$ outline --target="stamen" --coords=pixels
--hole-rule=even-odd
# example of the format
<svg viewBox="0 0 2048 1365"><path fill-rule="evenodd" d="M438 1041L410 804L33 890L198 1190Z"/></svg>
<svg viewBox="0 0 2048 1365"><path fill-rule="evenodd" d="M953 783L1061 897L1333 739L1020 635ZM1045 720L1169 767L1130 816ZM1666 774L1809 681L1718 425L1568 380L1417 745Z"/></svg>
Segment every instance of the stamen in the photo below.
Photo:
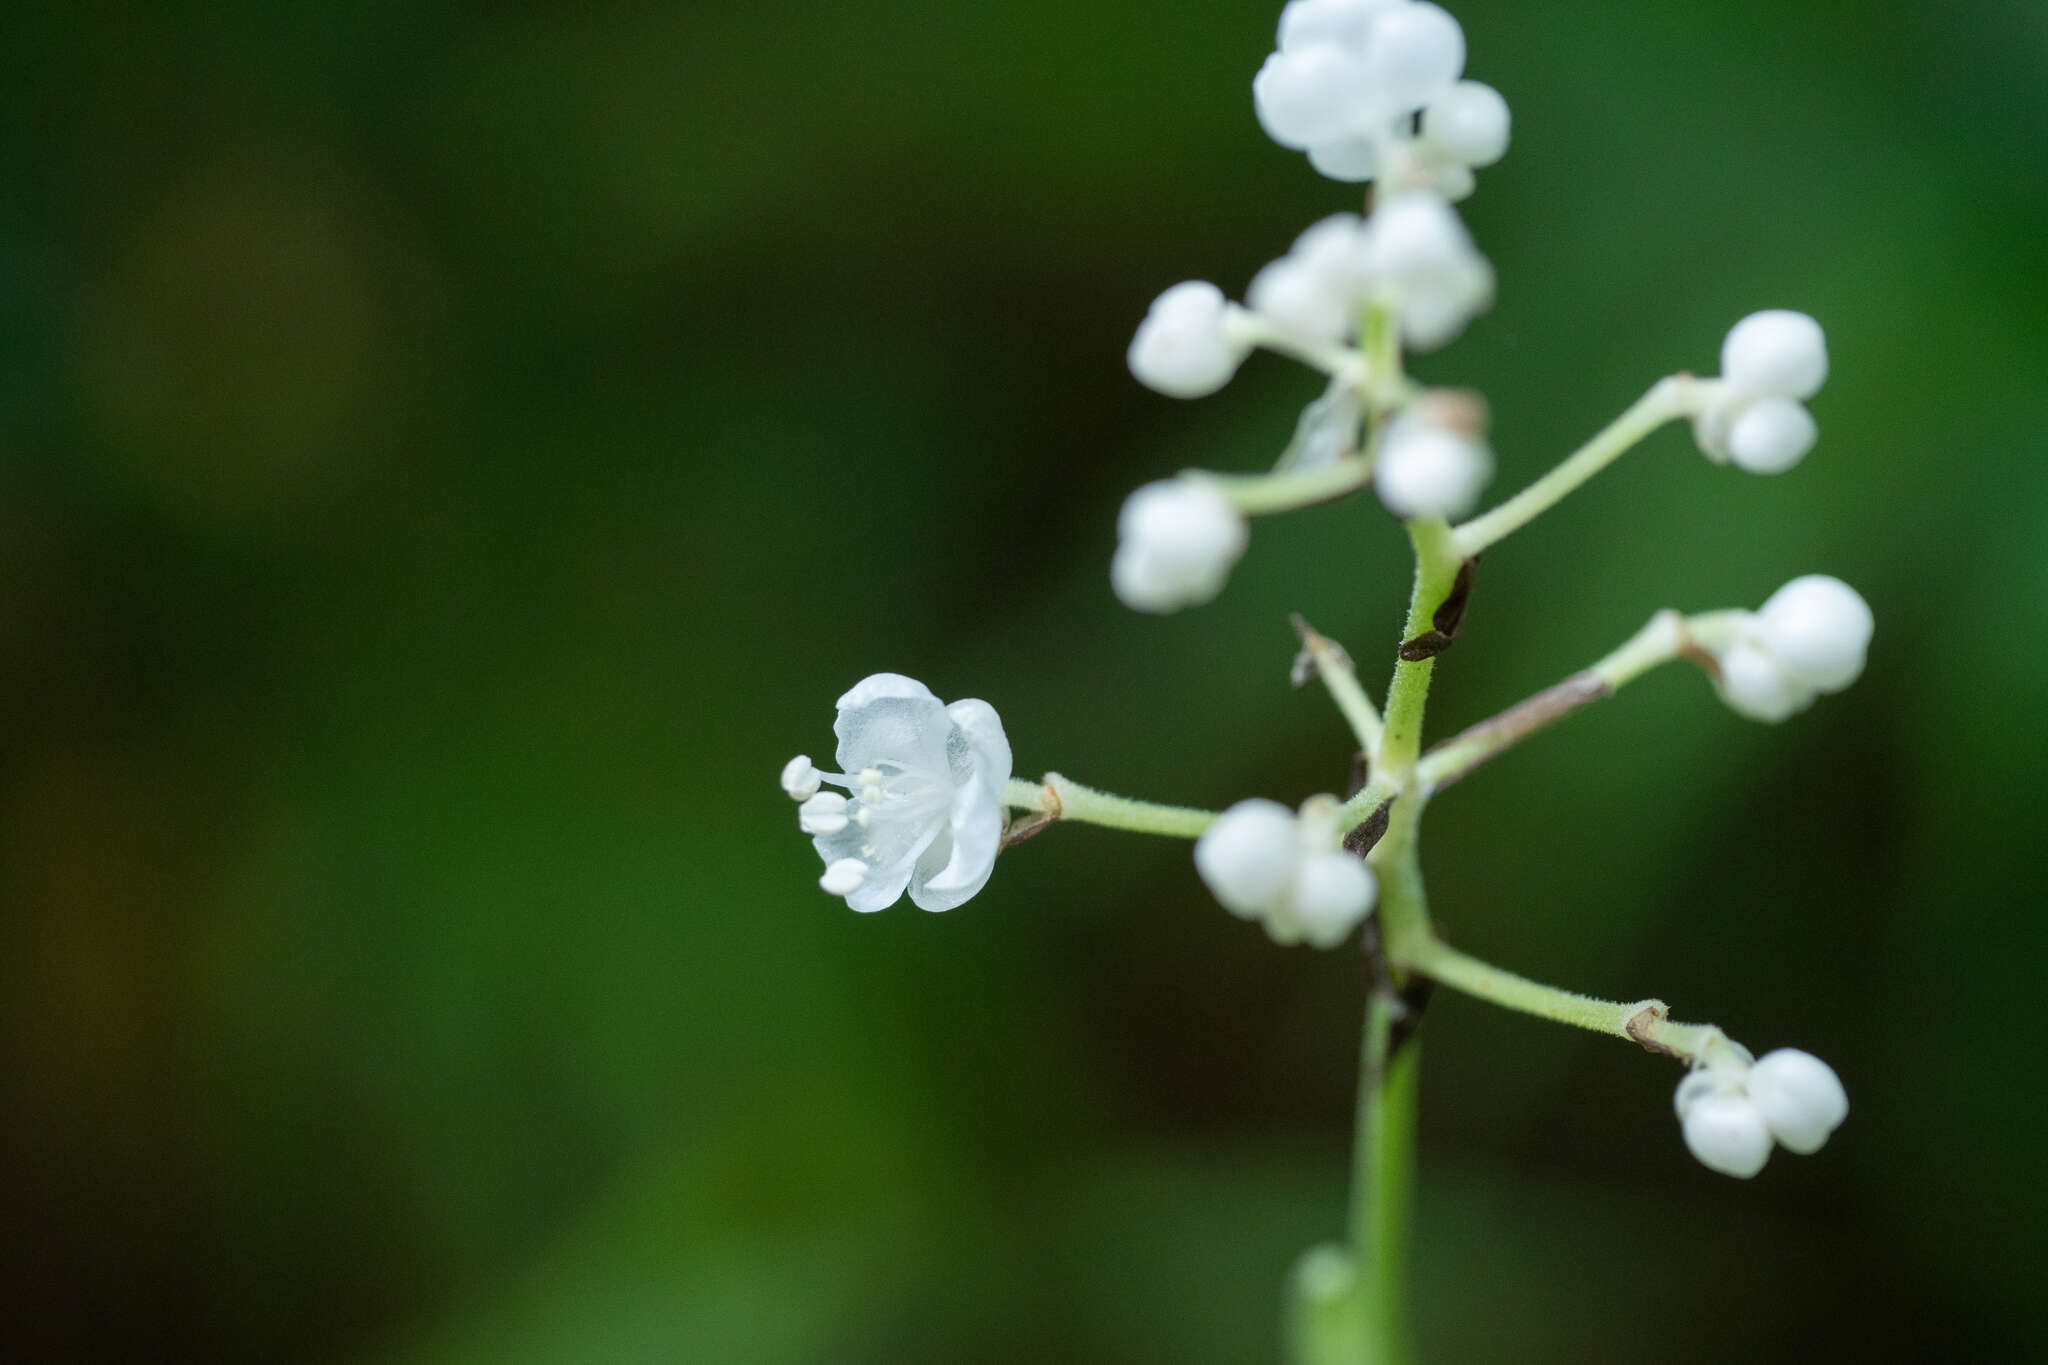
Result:
<svg viewBox="0 0 2048 1365"><path fill-rule="evenodd" d="M780 777L781 788L793 799L804 802L817 793L823 775L812 764L808 756L800 754L789 760L783 767Z"/></svg>
<svg viewBox="0 0 2048 1365"><path fill-rule="evenodd" d="M833 895L844 896L859 888L864 882L867 872L867 866L857 859L842 859L829 864L819 882L822 889Z"/></svg>
<svg viewBox="0 0 2048 1365"><path fill-rule="evenodd" d="M835 792L819 792L799 806L799 824L804 833L815 835L831 835L843 830L849 821L846 812L848 802L846 797Z"/></svg>

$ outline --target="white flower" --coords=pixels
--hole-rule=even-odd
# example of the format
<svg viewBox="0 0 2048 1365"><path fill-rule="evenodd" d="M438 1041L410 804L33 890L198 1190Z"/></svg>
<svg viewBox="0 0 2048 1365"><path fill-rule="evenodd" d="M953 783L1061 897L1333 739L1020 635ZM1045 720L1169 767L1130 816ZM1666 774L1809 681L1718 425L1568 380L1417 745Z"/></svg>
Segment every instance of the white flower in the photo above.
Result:
<svg viewBox="0 0 2048 1365"><path fill-rule="evenodd" d="M1471 191L1470 169L1497 161L1507 148L1507 104L1492 88L1460 80L1466 55L1464 34L1456 19L1437 5L1406 0L1293 0L1281 13L1277 45L1253 80L1254 105L1261 125L1280 145L1306 152L1318 172L1344 182L1363 182L1396 170L1404 183L1418 178L1454 199ZM1419 139L1414 127L1419 112L1424 126Z"/></svg>
<svg viewBox="0 0 2048 1365"><path fill-rule="evenodd" d="M1138 381L1170 397L1196 398L1218 391L1229 381L1250 350L1250 344L1236 336L1233 307L1214 284L1203 281L1187 281L1165 290L1151 305L1128 350L1128 366Z"/></svg>
<svg viewBox="0 0 2048 1365"><path fill-rule="evenodd" d="M1404 341L1416 350L1431 350L1446 344L1493 301L1494 270L1476 248L1456 212L1442 196L1427 190L1401 194L1379 209L1367 223L1364 260L1376 293L1395 307Z"/></svg>
<svg viewBox="0 0 2048 1365"><path fill-rule="evenodd" d="M1111 584L1120 601L1137 610L1162 614L1209 601L1219 593L1249 540L1245 518L1215 485L1199 477L1185 476L1143 485L1126 499L1118 520L1119 544L1111 564Z"/></svg>
<svg viewBox="0 0 2048 1365"><path fill-rule="evenodd" d="M1343 942L1374 905L1377 884L1368 865L1342 848L1334 798L1312 797L1298 815L1263 797L1240 801L1222 813L1195 843L1194 856L1198 873L1220 903L1238 917L1262 921L1270 937L1279 944L1307 943L1325 949Z"/></svg>
<svg viewBox="0 0 2048 1365"><path fill-rule="evenodd" d="M996 711L986 702L972 699L943 705L921 682L884 672L862 680L837 701L837 760L844 773L820 773L800 756L785 767L785 788L792 772L806 773L849 794L812 791L800 807L799 822L827 866L819 885L857 911L874 912L895 903L907 888L912 902L931 912L951 909L978 893L992 871L1003 831L1002 793L1011 773L1011 752Z"/></svg>
<svg viewBox="0 0 2048 1365"><path fill-rule="evenodd" d="M1743 1050L1731 1047L1705 1067L1690 1073L1678 1086L1674 1100L1687 1147L1708 1168L1740 1178L1750 1178L1763 1168L1775 1143L1803 1156L1817 1151L1848 1114L1848 1100L1836 1073L1818 1058L1797 1049L1778 1049L1753 1062Z"/></svg>
<svg viewBox="0 0 2048 1365"><path fill-rule="evenodd" d="M1790 581L1775 592L1757 612L1740 614L1728 641L1716 651L1721 696L1739 715L1774 724L1810 706L1818 694L1841 691L1860 677L1874 630L1874 617L1863 598L1841 580L1826 575L1808 575Z"/></svg>
<svg viewBox="0 0 2048 1365"><path fill-rule="evenodd" d="M1403 518L1431 516L1456 517L1470 510L1494 471L1492 454L1484 443L1435 419L1435 405L1424 399L1413 404L1390 423L1375 458L1374 483L1384 505Z"/></svg>
<svg viewBox="0 0 2048 1365"><path fill-rule="evenodd" d="M1693 420L1696 438L1707 456L1757 474L1777 474L1793 467L1811 450L1817 438L1817 427L1803 403L1817 392L1827 376L1828 362L1824 333L1812 316L1789 310L1767 310L1744 317L1729 331L1722 346L1721 376L1711 397Z"/></svg>

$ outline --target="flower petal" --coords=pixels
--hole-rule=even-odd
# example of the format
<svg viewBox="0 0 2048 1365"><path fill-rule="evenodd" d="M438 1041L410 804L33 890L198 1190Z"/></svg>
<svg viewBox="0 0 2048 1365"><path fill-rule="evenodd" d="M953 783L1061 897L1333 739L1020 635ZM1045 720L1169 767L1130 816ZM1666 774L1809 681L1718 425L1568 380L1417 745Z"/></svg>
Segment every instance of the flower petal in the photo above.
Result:
<svg viewBox="0 0 2048 1365"><path fill-rule="evenodd" d="M925 910L937 912L955 908L979 892L990 878L1000 846L1003 822L1000 803L977 783L968 783L957 791L949 825L949 839L935 841L922 857L910 882L911 900Z"/></svg>
<svg viewBox="0 0 2048 1365"><path fill-rule="evenodd" d="M989 703L978 699L966 699L949 704L944 710L955 726L954 736L949 737L948 755L954 780L958 783L967 780L970 771L960 766L962 757L971 762L971 772L991 795L999 800L1010 778L1013 767L1012 751L996 711Z"/></svg>
<svg viewBox="0 0 2048 1365"><path fill-rule="evenodd" d="M900 674L881 673L864 679L840 698L834 728L839 740L836 757L842 771L850 775L882 763L944 772L946 727L941 719L944 707L925 685Z"/></svg>

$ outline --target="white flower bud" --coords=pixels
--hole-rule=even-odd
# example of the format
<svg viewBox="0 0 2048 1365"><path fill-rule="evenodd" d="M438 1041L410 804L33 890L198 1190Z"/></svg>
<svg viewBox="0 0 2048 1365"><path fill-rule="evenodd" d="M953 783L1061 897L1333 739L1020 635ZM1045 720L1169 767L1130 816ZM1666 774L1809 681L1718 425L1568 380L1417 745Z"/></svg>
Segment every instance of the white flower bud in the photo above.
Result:
<svg viewBox="0 0 2048 1365"><path fill-rule="evenodd" d="M1493 458L1484 443L1421 418L1412 409L1391 423L1376 457L1373 481L1383 503L1403 519L1426 516L1457 517L1470 510L1493 473Z"/></svg>
<svg viewBox="0 0 2048 1365"><path fill-rule="evenodd" d="M1363 223L1355 214L1335 214L1304 231L1286 255L1264 267L1253 280L1246 296L1248 304L1256 311L1296 335L1332 342L1341 340L1353 330L1366 282L1363 267Z"/></svg>
<svg viewBox="0 0 2048 1365"><path fill-rule="evenodd" d="M1779 723L1811 705L1815 695L1811 689L1786 676L1765 650L1747 640L1740 640L1717 656L1720 673L1719 691L1724 702L1740 715L1765 723Z"/></svg>
<svg viewBox="0 0 2048 1365"><path fill-rule="evenodd" d="M1332 43L1355 48L1364 46L1376 14L1407 0L1291 0L1283 9L1279 23L1278 46L1284 53L1317 44Z"/></svg>
<svg viewBox="0 0 2048 1365"><path fill-rule="evenodd" d="M1772 1146L1772 1134L1758 1105L1737 1090L1720 1090L1698 1096L1685 1105L1680 1124L1686 1146L1701 1163L1718 1172L1743 1179L1754 1176L1766 1165Z"/></svg>
<svg viewBox="0 0 2048 1365"><path fill-rule="evenodd" d="M1789 1150L1805 1156L1818 1150L1848 1114L1848 1099L1837 1075L1826 1063L1811 1054L1795 1049L1777 1049L1758 1059L1746 1078L1745 1089L1773 1137Z"/></svg>
<svg viewBox="0 0 2048 1365"><path fill-rule="evenodd" d="M1740 320L1725 337L1721 359L1722 378L1735 388L1749 394L1778 396L1803 401L1817 392L1827 376L1828 364L1824 333L1817 321L1805 313L1782 309L1756 312Z"/></svg>
<svg viewBox="0 0 2048 1365"><path fill-rule="evenodd" d="M780 774L780 784L785 793L795 800L804 801L816 794L821 783L821 776L807 755L798 755L786 763Z"/></svg>
<svg viewBox="0 0 2048 1365"><path fill-rule="evenodd" d="M1311 853L1297 861L1287 903L1300 929L1300 936L1317 948L1332 948L1346 939L1372 907L1376 897L1376 880L1370 867L1361 859L1343 850Z"/></svg>
<svg viewBox="0 0 2048 1365"><path fill-rule="evenodd" d="M1231 306L1215 285L1202 281L1187 281L1167 289L1152 303L1132 342L1127 357L1132 374L1142 383L1165 395L1192 399L1215 392L1227 383L1248 353L1249 345L1233 336L1229 324Z"/></svg>
<svg viewBox="0 0 2048 1365"><path fill-rule="evenodd" d="M1362 183L1372 180L1379 171L1378 146L1371 138L1346 137L1329 141L1315 143L1307 148L1309 161L1316 171L1331 179L1347 183Z"/></svg>
<svg viewBox="0 0 2048 1365"><path fill-rule="evenodd" d="M1763 475L1781 473L1799 463L1815 444L1818 428L1806 408L1791 398L1768 396L1743 406L1727 429L1726 448L1732 463L1748 472Z"/></svg>
<svg viewBox="0 0 2048 1365"><path fill-rule="evenodd" d="M1460 81L1432 100L1422 114L1421 135L1451 157L1469 167L1485 167L1499 161L1508 148L1512 115L1503 96L1492 87L1478 81Z"/></svg>
<svg viewBox="0 0 2048 1365"><path fill-rule="evenodd" d="M1790 581L1775 592L1756 614L1756 638L1780 672L1796 683L1825 693L1844 689L1862 673L1875 622L1869 606L1854 589L1840 580L1826 575L1808 575Z"/></svg>
<svg viewBox="0 0 2048 1365"><path fill-rule="evenodd" d="M1398 308L1403 338L1415 349L1428 351L1449 341L1493 300L1493 269L1477 251L1456 212L1442 196L1423 190L1397 195L1368 221L1364 260L1377 288L1393 300Z"/></svg>
<svg viewBox="0 0 2048 1365"><path fill-rule="evenodd" d="M1222 589L1230 571L1247 546L1248 530L1244 517L1211 482L1185 477L1146 484L1127 497L1118 520L1119 545L1111 563L1111 583L1118 598L1136 610L1165 613L1212 600Z"/></svg>
<svg viewBox="0 0 2048 1365"><path fill-rule="evenodd" d="M1356 51L1331 43L1313 43L1270 54L1253 80L1255 110L1263 128L1278 144L1298 151L1354 132L1371 105L1370 78Z"/></svg>
<svg viewBox="0 0 2048 1365"><path fill-rule="evenodd" d="M1233 913L1246 918L1257 918L1283 892L1293 871L1297 845L1294 815L1279 803L1258 797L1234 803L1195 841L1194 860L1199 875L1219 902Z"/></svg>
<svg viewBox="0 0 2048 1365"><path fill-rule="evenodd" d="M1395 6L1381 12L1374 20L1365 51L1367 79L1376 99L1397 112L1413 110L1428 103L1462 74L1466 53L1465 37L1456 19L1441 7L1426 2Z"/></svg>
<svg viewBox="0 0 2048 1365"><path fill-rule="evenodd" d="M804 833L812 835L826 835L838 833L846 827L849 818L847 814L848 798L840 793L821 791L803 802L799 809L799 825Z"/></svg>

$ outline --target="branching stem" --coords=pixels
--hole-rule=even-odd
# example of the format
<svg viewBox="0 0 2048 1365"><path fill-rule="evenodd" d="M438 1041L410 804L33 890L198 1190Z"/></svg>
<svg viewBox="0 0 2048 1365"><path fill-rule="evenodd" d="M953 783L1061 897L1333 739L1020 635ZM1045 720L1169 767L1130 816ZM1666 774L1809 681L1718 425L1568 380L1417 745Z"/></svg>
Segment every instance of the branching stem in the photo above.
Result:
<svg viewBox="0 0 2048 1365"><path fill-rule="evenodd" d="M1197 838L1217 817L1217 813L1205 810L1140 801L1114 795L1078 784L1057 773L1047 773L1040 784L1012 779L1006 786L1003 799L1005 807L1037 813L1054 820L1068 820L1136 832L1183 838Z"/></svg>

